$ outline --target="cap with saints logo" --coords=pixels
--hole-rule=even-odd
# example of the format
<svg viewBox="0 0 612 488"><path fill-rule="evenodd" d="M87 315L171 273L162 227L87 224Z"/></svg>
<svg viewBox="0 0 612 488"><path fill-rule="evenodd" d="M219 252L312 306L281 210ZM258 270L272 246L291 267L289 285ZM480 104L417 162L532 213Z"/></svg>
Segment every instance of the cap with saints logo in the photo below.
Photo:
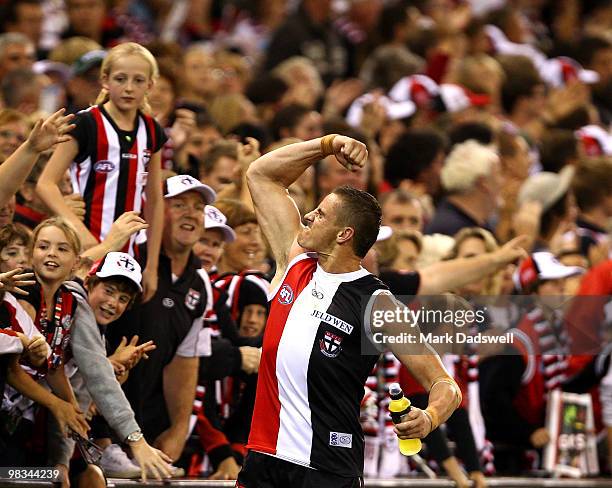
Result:
<svg viewBox="0 0 612 488"><path fill-rule="evenodd" d="M142 275L141 268L139 264L133 257L126 253L120 252L109 252L106 256L94 264L89 273L89 276L95 276L101 278L106 278L118 276L126 278L134 283L142 293L142 285L141 287Z"/></svg>
<svg viewBox="0 0 612 488"><path fill-rule="evenodd" d="M230 242L234 241L236 237L234 230L226 224L227 220L226 216L222 212L212 205L206 205L205 210L205 224L204 226L206 230L217 229L223 233L225 241Z"/></svg>
<svg viewBox="0 0 612 488"><path fill-rule="evenodd" d="M210 187L202 183L195 178L189 175L177 175L166 179L164 182L163 187L164 198L172 198L188 191L197 191L202 195L206 204L212 203L216 197L215 191Z"/></svg>

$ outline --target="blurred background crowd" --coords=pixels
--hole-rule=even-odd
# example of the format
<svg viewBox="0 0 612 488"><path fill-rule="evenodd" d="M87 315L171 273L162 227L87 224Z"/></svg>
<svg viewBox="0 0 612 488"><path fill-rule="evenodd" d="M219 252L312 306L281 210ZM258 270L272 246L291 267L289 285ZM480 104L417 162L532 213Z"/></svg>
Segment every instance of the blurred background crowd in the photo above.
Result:
<svg viewBox="0 0 612 488"><path fill-rule="evenodd" d="M370 156L365 168L351 173L330 157L320 160L289 189L303 216L336 187L346 184L373 193L381 202L384 228L363 264L399 295L455 294L475 303L478 296L496 297L488 319L494 326L518 331L513 354L484 356L467 350L444 359L464 390L464 403L443 429L425 439L424 464L462 485L486 486L487 475L541 473L542 450L551 439L544 423L548 394L555 389L591 394L603 472L609 475L612 446L612 379L608 344L612 310L603 303L588 302L588 322L599 326L587 339L563 326L572 307L550 307L546 296L609 296L612 291L612 1L599 0L0 0L0 166L29 138L33 123L63 107L73 114L94 105L101 89L101 66L110 48L131 40L148 48L158 63L160 73L148 95L151 114L166 134L160 157L164 179L186 174L215 190L218 199L201 209L191 255L206 272L212 349L198 358L198 387L181 397L194 405L179 423L185 426L183 436L156 427L158 407L136 403L163 401L173 423L176 390L189 387L174 370L174 388L151 386L145 398L127 382L123 387L148 441L162 447L178 467L174 473L235 479L244 455L252 411L262 337L268 309L267 294L274 267L261 234L245 182L245 171L256 156L290 143L338 132L366 143ZM366 440L366 476L405 476L423 468L399 456L386 407L388 384L398 380L417 407L427 398L394 358L385 354L368 381L361 414ZM58 212L36 185L53 151L42 152L29 176L0 212L0 272L30 267L31 230ZM123 347L130 330L158 345L141 364L160 364L139 376L144 381L165 381L177 349L159 347L166 335L144 334L127 327L106 332L109 345ZM102 467L108 476L138 477L140 472L111 434L101 435ZM67 175L59 190L76 216L84 209L76 185ZM136 230L124 217L111 236L119 241ZM512 303L511 295L531 296L523 307ZM516 263L515 247L524 249L525 257ZM581 340L579 355L571 348ZM5 393L4 410L12 404Z"/></svg>

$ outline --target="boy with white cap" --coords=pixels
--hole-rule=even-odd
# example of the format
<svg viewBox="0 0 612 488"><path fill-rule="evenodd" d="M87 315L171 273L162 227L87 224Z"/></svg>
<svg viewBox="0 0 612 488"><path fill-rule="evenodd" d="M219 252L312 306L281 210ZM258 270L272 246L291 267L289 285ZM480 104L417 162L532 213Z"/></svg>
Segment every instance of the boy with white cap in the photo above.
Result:
<svg viewBox="0 0 612 488"><path fill-rule="evenodd" d="M135 454L143 446L147 446L132 410L116 378L116 371L133 367L145 353L155 348L150 341L137 347L134 342L108 358L104 336L107 325L119 318L142 290L141 282L142 278L141 267L133 257L123 252L110 252L94 265L85 280L85 288L77 281L68 281L64 285L73 292L77 302L75 313L75 326L72 332L71 348L73 357L66 366L71 373L69 378L80 408L85 412L93 402L105 421L116 430L120 424L123 431L133 432L124 440ZM63 437L60 431L50 433L50 462L55 465L68 466L74 445L72 441ZM134 468L134 476L170 476L169 458L161 451L153 450L167 463L161 471L146 458L142 468ZM69 469L72 481L84 474L88 480L80 480L87 486L96 486L101 483L99 476L86 469L87 465L81 461ZM93 433L94 437L103 437L99 434Z"/></svg>

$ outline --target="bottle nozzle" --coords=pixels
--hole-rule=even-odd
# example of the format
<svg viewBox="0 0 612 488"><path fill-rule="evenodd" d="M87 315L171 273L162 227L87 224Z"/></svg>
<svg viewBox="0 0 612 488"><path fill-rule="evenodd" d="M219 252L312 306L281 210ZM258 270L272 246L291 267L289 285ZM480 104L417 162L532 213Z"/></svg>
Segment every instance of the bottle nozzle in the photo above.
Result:
<svg viewBox="0 0 612 488"><path fill-rule="evenodd" d="M389 388L389 393L391 397L393 400L397 400L403 397L403 392L399 384L397 383L392 383Z"/></svg>

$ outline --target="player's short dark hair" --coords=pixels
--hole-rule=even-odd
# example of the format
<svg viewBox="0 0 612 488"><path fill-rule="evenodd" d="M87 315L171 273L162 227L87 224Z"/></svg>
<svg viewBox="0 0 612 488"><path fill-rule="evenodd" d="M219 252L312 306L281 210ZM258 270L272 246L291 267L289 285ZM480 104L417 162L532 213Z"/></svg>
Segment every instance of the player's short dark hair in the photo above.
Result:
<svg viewBox="0 0 612 488"><path fill-rule="evenodd" d="M382 220L382 210L376 198L369 193L349 186L342 186L335 189L332 193L338 195L342 200L343 204L336 218L337 223L344 226L352 227L354 230L354 236L352 241L353 251L358 257L363 258L376 241Z"/></svg>

